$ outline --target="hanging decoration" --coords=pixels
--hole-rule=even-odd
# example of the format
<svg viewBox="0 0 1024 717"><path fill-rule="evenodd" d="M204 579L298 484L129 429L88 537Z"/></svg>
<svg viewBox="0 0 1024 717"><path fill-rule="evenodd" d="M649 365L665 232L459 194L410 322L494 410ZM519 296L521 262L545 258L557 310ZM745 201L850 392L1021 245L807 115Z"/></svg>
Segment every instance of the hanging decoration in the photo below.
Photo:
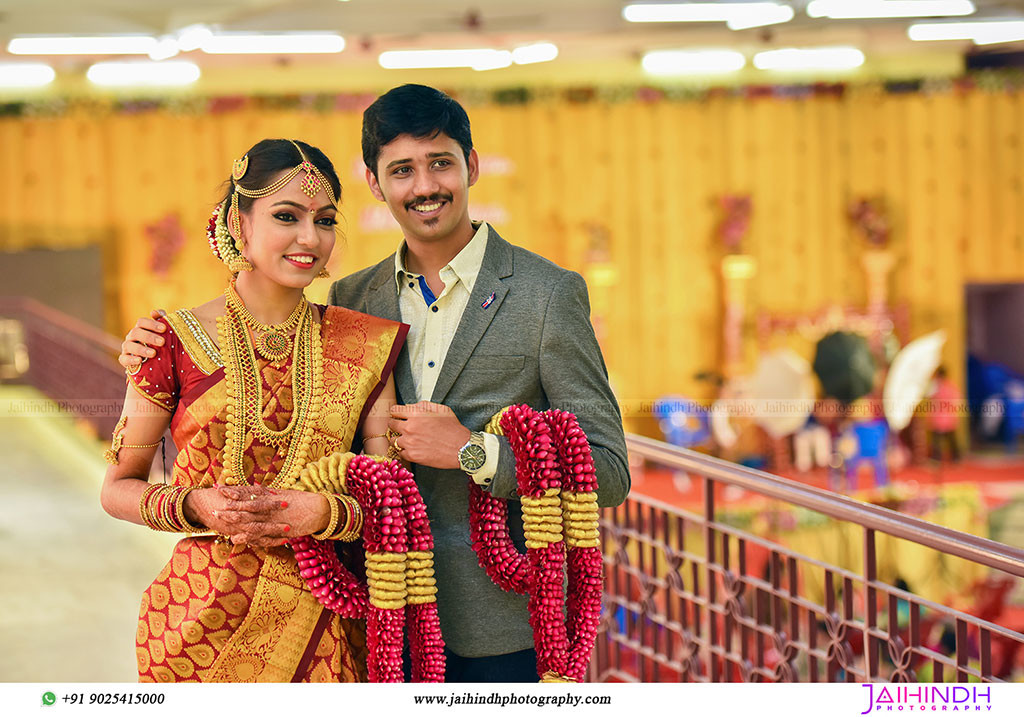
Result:
<svg viewBox="0 0 1024 717"><path fill-rule="evenodd" d="M871 245L882 249L888 244L891 228L887 210L884 200L877 198L862 198L853 202L850 206L848 212L850 219Z"/></svg>
<svg viewBox="0 0 1024 717"><path fill-rule="evenodd" d="M718 204L722 211L723 215L717 229L717 234L722 245L728 252L741 252L742 242L748 231L752 210L752 200L750 195L724 195L718 198Z"/></svg>
<svg viewBox="0 0 1024 717"><path fill-rule="evenodd" d="M795 100L816 97L842 98L851 90L877 91L888 95L935 94L979 89L992 92L1017 92L1024 88L1024 73L1014 70L981 70L955 78L943 77L891 81L854 83L763 84L728 87L698 87L683 85L597 85L525 88L512 86L492 89L468 88L444 88L463 104L470 107L490 103L501 105L524 105L536 102L568 102L572 104L642 102L701 102L718 97L766 98ZM341 112L362 112L377 96L367 92L266 95L193 96L160 98L133 98L110 100L90 98L54 98L0 103L0 117L45 116L61 116L72 113L82 113L94 117L105 113L136 114L158 111L169 111L179 114L219 114L257 110L299 110L320 113Z"/></svg>
<svg viewBox="0 0 1024 717"><path fill-rule="evenodd" d="M169 272L174 260L183 248L185 241L185 233L177 214L170 213L151 224L146 225L144 230L146 237L150 244L149 270L159 278L165 278Z"/></svg>

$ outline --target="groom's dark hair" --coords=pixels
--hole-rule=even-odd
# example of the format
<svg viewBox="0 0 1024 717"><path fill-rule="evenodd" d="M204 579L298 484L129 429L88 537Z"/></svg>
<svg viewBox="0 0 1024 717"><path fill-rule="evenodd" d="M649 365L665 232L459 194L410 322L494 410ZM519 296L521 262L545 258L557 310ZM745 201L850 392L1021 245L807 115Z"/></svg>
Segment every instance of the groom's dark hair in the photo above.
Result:
<svg viewBox="0 0 1024 717"><path fill-rule="evenodd" d="M461 105L451 97L437 89L417 84L407 84L391 90L378 98L364 111L362 130L362 150L364 163L377 177L377 166L381 149L400 135L408 134L416 138L432 138L443 133L455 140L461 147L467 162L473 147L469 117Z"/></svg>

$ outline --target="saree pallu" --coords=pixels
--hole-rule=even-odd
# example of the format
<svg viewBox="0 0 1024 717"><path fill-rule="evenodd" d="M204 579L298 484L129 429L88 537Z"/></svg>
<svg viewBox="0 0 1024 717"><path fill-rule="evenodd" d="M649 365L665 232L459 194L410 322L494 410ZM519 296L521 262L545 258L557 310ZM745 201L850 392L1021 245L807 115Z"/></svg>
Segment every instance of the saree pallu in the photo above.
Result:
<svg viewBox="0 0 1024 717"><path fill-rule="evenodd" d="M171 559L142 597L136 641L140 682L338 682L365 681L366 632L361 622L343 619L319 605L300 576L293 553L288 546L266 549L234 544L214 535L188 537L177 543ZM206 488L217 483L223 469L226 422L225 372L217 348L192 314L180 310L166 317L165 343L130 380L134 387L160 409L172 412L171 432L179 451L173 467L173 484ZM336 307L320 307L325 400L314 427L308 461L350 448L357 428L391 374L408 326ZM292 415L292 359L273 364L257 357L263 388L263 419L274 431L286 427ZM251 433L245 436L244 474L247 483L271 485L284 461L283 449L255 442Z"/></svg>

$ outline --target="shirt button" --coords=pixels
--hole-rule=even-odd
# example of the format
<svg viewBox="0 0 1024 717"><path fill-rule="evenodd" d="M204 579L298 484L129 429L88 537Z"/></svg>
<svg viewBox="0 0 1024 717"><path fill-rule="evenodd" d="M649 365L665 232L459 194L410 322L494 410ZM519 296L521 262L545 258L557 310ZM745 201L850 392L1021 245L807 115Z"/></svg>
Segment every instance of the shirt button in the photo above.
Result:
<svg viewBox="0 0 1024 717"><path fill-rule="evenodd" d="M431 307L431 311L435 313L438 312L438 308L436 305L432 305Z"/></svg>
<svg viewBox="0 0 1024 717"><path fill-rule="evenodd" d="M409 288L414 288L415 286L414 282L410 282L409 284Z"/></svg>
<svg viewBox="0 0 1024 717"><path fill-rule="evenodd" d="M432 368L435 366L435 362L433 361L429 361L428 363L428 367Z"/></svg>

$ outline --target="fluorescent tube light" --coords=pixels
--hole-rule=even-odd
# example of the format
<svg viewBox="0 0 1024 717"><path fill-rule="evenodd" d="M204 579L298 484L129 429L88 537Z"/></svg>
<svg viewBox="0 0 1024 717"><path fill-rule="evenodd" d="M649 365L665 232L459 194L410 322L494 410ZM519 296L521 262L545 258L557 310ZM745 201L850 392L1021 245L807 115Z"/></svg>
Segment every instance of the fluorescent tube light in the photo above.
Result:
<svg viewBox="0 0 1024 717"><path fill-rule="evenodd" d="M760 13L790 7L777 2L755 2L724 3L714 2L672 3L636 3L625 6L622 11L622 17L626 20L632 22L723 22L752 13Z"/></svg>
<svg viewBox="0 0 1024 717"><path fill-rule="evenodd" d="M707 50L695 51L673 50L661 50L646 53L642 59L642 66L646 72L656 75L702 75L721 74L738 71L746 65L746 57L741 53L730 50Z"/></svg>
<svg viewBox="0 0 1024 717"><path fill-rule="evenodd" d="M812 0L807 7L807 15L813 18L824 17L834 19L854 19L953 16L961 16L973 14L976 9L971 0Z"/></svg>
<svg viewBox="0 0 1024 717"><path fill-rule="evenodd" d="M45 86L55 79L56 73L51 66L41 63L0 63L0 88L25 88Z"/></svg>
<svg viewBox="0 0 1024 717"><path fill-rule="evenodd" d="M164 36L159 38L155 47L148 54L150 59L158 61L168 59L177 55L180 49L177 39L172 36Z"/></svg>
<svg viewBox="0 0 1024 717"><path fill-rule="evenodd" d="M512 64L512 53L506 50L480 48L476 49L386 51L381 53L378 59L380 66L386 69L425 69L466 67L481 71L507 67Z"/></svg>
<svg viewBox="0 0 1024 717"><path fill-rule="evenodd" d="M1024 20L1005 20L1001 21L988 21L945 23L920 23L912 25L908 28L908 36L911 40L924 41L972 40L979 45L991 44L1024 40Z"/></svg>
<svg viewBox="0 0 1024 717"><path fill-rule="evenodd" d="M155 37L138 35L112 35L110 36L25 36L12 38L6 47L9 53L19 55L69 55L148 54L156 47L157 41Z"/></svg>
<svg viewBox="0 0 1024 717"><path fill-rule="evenodd" d="M852 47L822 47L818 48L788 48L759 52L753 58L754 67L764 70L802 71L809 70L844 70L856 68L863 64L865 56L859 49Z"/></svg>
<svg viewBox="0 0 1024 717"><path fill-rule="evenodd" d="M182 28L176 33L178 47L183 52L189 52L199 49L205 41L212 37L214 33L208 26L200 24L196 24Z"/></svg>
<svg viewBox="0 0 1024 717"><path fill-rule="evenodd" d="M214 34L201 41L200 49L209 54L292 54L337 53L342 52L346 44L342 36L332 33L289 33L267 34L235 34Z"/></svg>
<svg viewBox="0 0 1024 717"><path fill-rule="evenodd" d="M782 23L792 20L795 14L793 8L787 5L769 5L760 9L751 9L741 13L737 13L731 18L727 20L727 26L732 30L740 30Z"/></svg>
<svg viewBox="0 0 1024 717"><path fill-rule="evenodd" d="M534 44L518 47L512 50L512 61L519 65L530 64L554 60L558 54L558 50L557 46L551 43L536 43Z"/></svg>
<svg viewBox="0 0 1024 717"><path fill-rule="evenodd" d="M982 28L976 31L972 39L976 45L986 45L1010 42L1018 42L1024 40L1024 22L1010 22L1000 23L1000 27L992 28Z"/></svg>
<svg viewBox="0 0 1024 717"><path fill-rule="evenodd" d="M143 61L112 61L93 64L87 71L87 78L95 84L103 86L179 86L193 83L200 78L200 69L195 63L184 61L167 61L163 62Z"/></svg>

